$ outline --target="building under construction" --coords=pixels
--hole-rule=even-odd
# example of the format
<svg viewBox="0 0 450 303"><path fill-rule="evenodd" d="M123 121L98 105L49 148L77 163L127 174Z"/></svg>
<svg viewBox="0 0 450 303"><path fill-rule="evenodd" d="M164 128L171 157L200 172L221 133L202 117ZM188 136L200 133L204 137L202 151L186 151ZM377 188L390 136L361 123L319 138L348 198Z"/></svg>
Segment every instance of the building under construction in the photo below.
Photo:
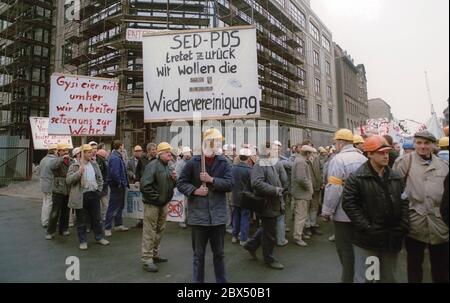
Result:
<svg viewBox="0 0 450 303"><path fill-rule="evenodd" d="M159 30L177 30L254 24L257 29L259 82L262 89L261 119L279 121L280 129L279 137L285 146L298 142L307 137L319 144L328 144L337 125L337 117L334 74L334 55L330 48L331 34L312 11L307 0L223 0L207 1L195 0L85 0L70 2L58 1L53 9L51 1L29 0L1 0L0 17L2 21L0 50L2 59L1 86L2 131L29 136L28 115L48 116L48 91L49 75L53 72L59 72L93 76L118 78L120 82L116 136L124 141L127 148L154 140L168 140L170 135L166 124L143 124L143 72L142 43L129 38L128 33L142 29ZM87 138L108 142L114 138ZM51 52L51 41L55 42Z"/></svg>

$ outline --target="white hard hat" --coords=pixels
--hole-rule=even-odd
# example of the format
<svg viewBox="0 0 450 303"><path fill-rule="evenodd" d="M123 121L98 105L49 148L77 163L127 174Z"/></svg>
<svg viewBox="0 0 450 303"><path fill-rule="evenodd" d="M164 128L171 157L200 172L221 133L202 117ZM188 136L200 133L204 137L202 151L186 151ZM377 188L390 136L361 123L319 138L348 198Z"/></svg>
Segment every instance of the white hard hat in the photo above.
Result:
<svg viewBox="0 0 450 303"><path fill-rule="evenodd" d="M81 152L81 148L79 147L77 147L73 149L72 152L72 156L74 157L79 153Z"/></svg>
<svg viewBox="0 0 450 303"><path fill-rule="evenodd" d="M250 157L252 155L252 151L248 148L242 148L241 150L240 148L239 155L241 156L245 156Z"/></svg>
<svg viewBox="0 0 450 303"><path fill-rule="evenodd" d="M276 145L281 147L282 145L282 143L280 141L276 140L271 143L274 145Z"/></svg>
<svg viewBox="0 0 450 303"><path fill-rule="evenodd" d="M192 151L190 147L188 146L184 146L183 148L182 146L181 153L184 154L190 154Z"/></svg>
<svg viewBox="0 0 450 303"><path fill-rule="evenodd" d="M314 153L317 152L316 149L308 145L304 145L301 147L301 151L304 152L310 152Z"/></svg>

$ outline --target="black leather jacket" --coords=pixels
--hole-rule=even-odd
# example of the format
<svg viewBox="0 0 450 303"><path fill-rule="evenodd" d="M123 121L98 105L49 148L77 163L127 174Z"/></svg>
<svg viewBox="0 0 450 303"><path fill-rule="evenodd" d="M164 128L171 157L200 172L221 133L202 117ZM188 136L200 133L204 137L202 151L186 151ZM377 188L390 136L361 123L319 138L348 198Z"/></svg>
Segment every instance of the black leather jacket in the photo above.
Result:
<svg viewBox="0 0 450 303"><path fill-rule="evenodd" d="M389 252L400 252L403 239L407 232L409 227L409 205L408 201L402 199L402 194L404 190L404 183L403 178L399 174L388 167L385 168L384 178L380 178L370 164L369 160L355 172L346 180L343 193L342 200L343 209L351 220L353 229L353 243L358 246L366 249Z"/></svg>

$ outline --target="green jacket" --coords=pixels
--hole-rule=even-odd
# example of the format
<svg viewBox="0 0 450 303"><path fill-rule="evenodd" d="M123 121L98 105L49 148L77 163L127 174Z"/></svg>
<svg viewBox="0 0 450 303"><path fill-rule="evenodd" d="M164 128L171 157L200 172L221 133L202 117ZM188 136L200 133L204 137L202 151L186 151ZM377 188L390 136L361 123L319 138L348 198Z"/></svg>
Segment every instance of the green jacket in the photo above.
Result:
<svg viewBox="0 0 450 303"><path fill-rule="evenodd" d="M143 198L143 203L150 204L157 206L165 206L172 199L176 182L172 179L168 164L166 164L159 159L151 162L145 166L145 170L140 182L140 190L142 194Z"/></svg>

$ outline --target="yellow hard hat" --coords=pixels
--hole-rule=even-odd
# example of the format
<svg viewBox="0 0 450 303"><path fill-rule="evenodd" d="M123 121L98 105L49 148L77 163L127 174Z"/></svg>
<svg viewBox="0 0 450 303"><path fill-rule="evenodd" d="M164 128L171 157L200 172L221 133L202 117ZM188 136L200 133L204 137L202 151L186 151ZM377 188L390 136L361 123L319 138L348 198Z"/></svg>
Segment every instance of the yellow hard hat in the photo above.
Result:
<svg viewBox="0 0 450 303"><path fill-rule="evenodd" d="M203 140L222 140L224 139L220 131L214 128L212 128L205 131L203 136Z"/></svg>
<svg viewBox="0 0 450 303"><path fill-rule="evenodd" d="M57 148L57 144L51 144L48 146L48 150L56 150Z"/></svg>
<svg viewBox="0 0 450 303"><path fill-rule="evenodd" d="M353 134L351 130L347 129L339 129L335 134L334 140L342 140L350 142L353 142Z"/></svg>
<svg viewBox="0 0 450 303"><path fill-rule="evenodd" d="M157 149L157 153L158 155L162 153L162 152L171 151L172 149L171 145L169 143L165 142L160 142L162 143L158 144Z"/></svg>
<svg viewBox="0 0 450 303"><path fill-rule="evenodd" d="M353 144L358 144L363 143L365 142L363 138L361 137L363 136L358 135L354 135L353 138Z"/></svg>
<svg viewBox="0 0 450 303"><path fill-rule="evenodd" d="M61 143L57 144L57 150L63 150L70 149L70 146L68 144L64 143Z"/></svg>
<svg viewBox="0 0 450 303"><path fill-rule="evenodd" d="M87 144L83 144L81 147L81 151L84 152L88 151L92 151L92 149L93 149L91 145Z"/></svg>
<svg viewBox="0 0 450 303"><path fill-rule="evenodd" d="M442 148L443 147L449 147L449 138L448 136L446 137L442 137L439 141L438 146Z"/></svg>

